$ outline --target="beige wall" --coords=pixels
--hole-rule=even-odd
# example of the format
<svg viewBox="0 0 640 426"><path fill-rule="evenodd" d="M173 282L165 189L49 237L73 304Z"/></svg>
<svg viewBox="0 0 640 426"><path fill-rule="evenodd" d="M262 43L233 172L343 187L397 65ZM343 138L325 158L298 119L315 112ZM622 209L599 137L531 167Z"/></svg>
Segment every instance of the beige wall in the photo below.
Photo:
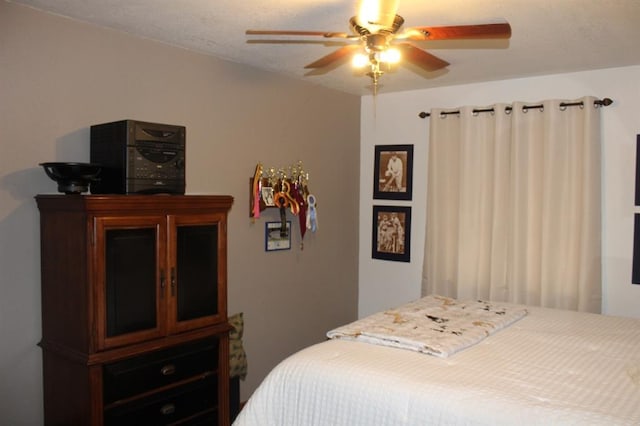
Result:
<svg viewBox="0 0 640 426"><path fill-rule="evenodd" d="M249 376L242 386L245 399L279 360L305 346L323 340L327 329L356 318L357 309L360 98L314 86L311 82L287 79L247 67L81 23L0 1L0 254L0 424L33 425L42 423L40 332L39 229L34 194L56 192L56 187L37 164L43 161L89 161L89 125L126 118L183 125L187 128L187 193L230 194L235 197L229 228L229 312L245 312L245 343L249 361ZM264 249L264 221L277 219L277 212L268 211L254 224L248 218L248 182L258 161L275 166L287 165L303 160L310 177L310 189L318 197L319 227L317 234L306 233L302 251L294 218L294 247L289 251L266 253Z"/></svg>

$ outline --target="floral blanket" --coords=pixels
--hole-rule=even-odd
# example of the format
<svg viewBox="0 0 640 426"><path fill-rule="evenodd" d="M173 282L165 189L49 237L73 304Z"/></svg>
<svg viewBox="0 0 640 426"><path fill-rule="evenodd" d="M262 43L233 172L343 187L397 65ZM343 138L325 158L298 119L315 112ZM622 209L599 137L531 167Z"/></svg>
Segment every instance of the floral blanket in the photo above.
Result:
<svg viewBox="0 0 640 426"><path fill-rule="evenodd" d="M510 325L527 314L526 307L515 305L500 305L483 301L462 301L440 296L429 296L390 310L380 312L327 332L328 338L353 340L417 351L445 358L463 349L478 343L488 336Z"/></svg>

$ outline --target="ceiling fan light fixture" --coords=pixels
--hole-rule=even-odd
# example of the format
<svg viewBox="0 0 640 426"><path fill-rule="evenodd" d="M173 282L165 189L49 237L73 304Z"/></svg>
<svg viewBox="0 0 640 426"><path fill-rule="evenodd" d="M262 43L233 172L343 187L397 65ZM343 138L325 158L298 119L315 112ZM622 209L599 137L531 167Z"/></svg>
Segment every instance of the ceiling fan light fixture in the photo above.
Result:
<svg viewBox="0 0 640 426"><path fill-rule="evenodd" d="M352 60L352 66L356 68L362 68L368 65L369 65L369 56L363 53L357 53L353 55Z"/></svg>
<svg viewBox="0 0 640 426"><path fill-rule="evenodd" d="M384 62L390 64L395 64L400 62L401 58L401 53L398 49L394 48L390 48L386 50L381 52L380 51L379 58L380 62Z"/></svg>

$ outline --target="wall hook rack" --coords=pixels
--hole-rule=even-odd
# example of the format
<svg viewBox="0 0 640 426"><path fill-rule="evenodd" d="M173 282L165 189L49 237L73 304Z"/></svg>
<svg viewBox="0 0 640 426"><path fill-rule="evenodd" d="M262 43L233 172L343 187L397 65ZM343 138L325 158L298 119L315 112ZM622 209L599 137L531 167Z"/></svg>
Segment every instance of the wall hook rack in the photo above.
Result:
<svg viewBox="0 0 640 426"><path fill-rule="evenodd" d="M249 214L253 221L259 218L262 211L268 208L279 208L282 227L282 232L286 232L286 216L288 211L293 215L298 217L300 227L301 241L307 229L313 232L317 231L317 201L315 196L310 192L308 187L309 175L304 169L302 161L298 161L298 163L284 167L270 167L266 168L259 162L256 166L254 175L250 180L250 204Z"/></svg>

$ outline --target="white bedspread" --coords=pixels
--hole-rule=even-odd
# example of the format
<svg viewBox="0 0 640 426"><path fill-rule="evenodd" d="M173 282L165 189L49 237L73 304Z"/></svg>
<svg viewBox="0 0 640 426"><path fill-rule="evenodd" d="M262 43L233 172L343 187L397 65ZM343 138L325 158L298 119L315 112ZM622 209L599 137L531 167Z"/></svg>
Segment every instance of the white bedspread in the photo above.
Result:
<svg viewBox="0 0 640 426"><path fill-rule="evenodd" d="M640 425L640 320L629 319L538 308L528 308L528 315L510 326L449 358L444 359L415 352L353 341L330 340L305 349L291 356L274 369L255 392L235 422L235 426L273 425L282 426L461 425Z"/></svg>
<svg viewBox="0 0 640 426"><path fill-rule="evenodd" d="M428 296L395 308L380 312L327 332L327 337L361 341L373 344L402 348L445 358L481 341L490 335L508 326L525 316L527 312L525 306L513 305L505 305L482 301L459 301L451 298L439 296Z"/></svg>

